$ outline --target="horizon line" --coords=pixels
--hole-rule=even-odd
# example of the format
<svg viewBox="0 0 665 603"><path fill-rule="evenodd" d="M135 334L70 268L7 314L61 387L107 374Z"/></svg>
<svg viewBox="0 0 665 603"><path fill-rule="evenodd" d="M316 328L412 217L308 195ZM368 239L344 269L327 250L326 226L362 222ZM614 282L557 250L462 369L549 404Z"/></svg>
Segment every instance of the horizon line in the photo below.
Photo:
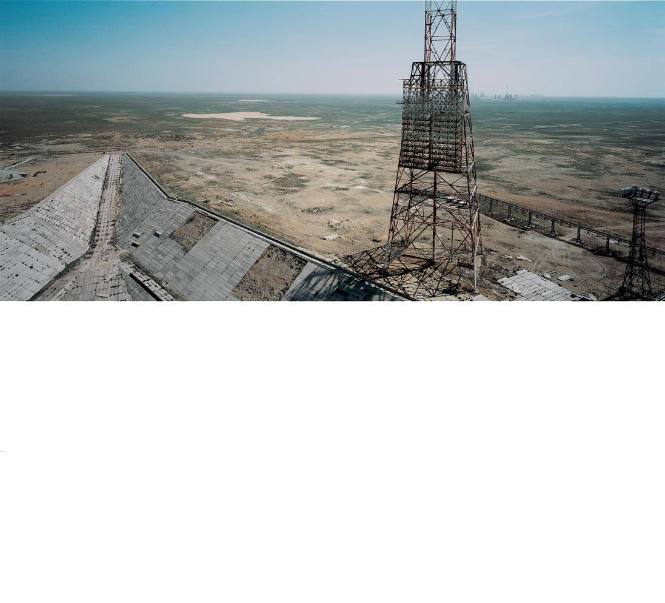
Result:
<svg viewBox="0 0 665 603"><path fill-rule="evenodd" d="M363 96L402 97L401 91L393 93L383 92L305 92L299 91L277 92L235 91L161 91L145 90L141 91L131 90L65 90L31 89L24 90L18 89L0 89L0 94L43 94L64 95L87 94L115 94L138 95L226 95L287 96ZM604 99L665 100L665 96L627 96L605 95L550 95L539 93L495 92L478 91L471 91L471 95L479 95L498 96L503 97L507 95L515 97L553 99Z"/></svg>

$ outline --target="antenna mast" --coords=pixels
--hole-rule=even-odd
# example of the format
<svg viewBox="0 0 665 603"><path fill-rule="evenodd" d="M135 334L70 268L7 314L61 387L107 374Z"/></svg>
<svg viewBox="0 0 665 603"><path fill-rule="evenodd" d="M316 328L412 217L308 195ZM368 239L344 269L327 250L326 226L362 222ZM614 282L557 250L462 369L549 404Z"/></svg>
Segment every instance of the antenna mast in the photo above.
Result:
<svg viewBox="0 0 665 603"><path fill-rule="evenodd" d="M388 239L384 246L346 258L347 264L356 271L400 291L412 298L434 297L462 288L476 290L482 252L473 139L466 65L456 59L456 0L427 0L425 7L424 61L412 63L411 76L403 81L402 110L402 135Z"/></svg>
<svg viewBox="0 0 665 603"><path fill-rule="evenodd" d="M452 62L456 60L456 18L457 0L426 0L425 21L425 37L424 62Z"/></svg>
<svg viewBox="0 0 665 603"><path fill-rule="evenodd" d="M426 0L425 12L424 61L413 63L410 77L403 82L402 137L389 234L383 265L383 273L390 284L415 297L432 297L457 288L462 284L476 290L482 250L477 192L475 160L466 65L456 60L457 0Z"/></svg>

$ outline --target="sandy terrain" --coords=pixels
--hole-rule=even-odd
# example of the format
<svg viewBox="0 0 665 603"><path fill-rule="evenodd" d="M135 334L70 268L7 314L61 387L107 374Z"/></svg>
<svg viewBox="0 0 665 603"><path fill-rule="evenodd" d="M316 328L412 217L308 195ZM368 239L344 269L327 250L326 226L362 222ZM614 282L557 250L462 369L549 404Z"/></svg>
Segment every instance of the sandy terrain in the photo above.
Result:
<svg viewBox="0 0 665 603"><path fill-rule="evenodd" d="M100 153L93 153L88 152L57 155L39 155L19 167L20 171L27 174L25 178L16 181L0 183L0 220L4 220L24 211L54 191L91 164L100 157ZM1 161L0 165L5 165L10 162Z"/></svg>
<svg viewBox="0 0 665 603"><path fill-rule="evenodd" d="M337 257L374 247L385 240L389 221L397 146L392 135L328 132L305 133L291 130L265 133L259 139L226 137L224 149L215 149L213 145L191 151L142 148L136 155L174 194L201 202L220 212L242 220L327 257ZM548 274L555 280L562 275L572 276L565 286L578 294L593 294L600 299L612 294L621 282L624 265L610 258L600 257L565 243L531 232L526 233L483 216L482 225L488 267L483 292L491 298L505 297L505 292L494 282L518 268ZM516 260L518 254L528 260Z"/></svg>
<svg viewBox="0 0 665 603"><path fill-rule="evenodd" d="M170 237L180 244L183 249L187 252L191 250L203 237L207 232L213 228L216 222L212 218L203 215L199 213L195 213L188 219L186 223L175 230Z"/></svg>
<svg viewBox="0 0 665 603"><path fill-rule="evenodd" d="M0 145L0 168L29 157L34 159L20 167L31 175L18 182L0 185L0 207L0 217L4 218L30 206L90 164L102 150L128 150L174 195L191 199L327 257L339 257L377 246L387 235L400 137L399 125L368 127L321 120L304 123L276 120L185 119L178 107L156 122L144 123L140 113L123 109L99 116L99 130L36 138L19 144ZM503 137L480 130L475 139L480 191L555 215L566 216L617 234L630 235L632 221L626 202L616 196L615 190L634 181L665 189L664 153L640 156L626 146L607 147L590 138L554 140L545 130L527 129ZM625 265L532 232L526 233L483 216L482 225L488 264L486 293L491 297L496 280L521 267L556 278L565 273L574 278L565 285L576 292L604 297L618 288ZM665 248L665 202L660 202L649 214L648 243ZM256 115L252 112L225 112L220 115ZM516 260L518 254L533 261ZM190 115L211 116L202 111Z"/></svg>

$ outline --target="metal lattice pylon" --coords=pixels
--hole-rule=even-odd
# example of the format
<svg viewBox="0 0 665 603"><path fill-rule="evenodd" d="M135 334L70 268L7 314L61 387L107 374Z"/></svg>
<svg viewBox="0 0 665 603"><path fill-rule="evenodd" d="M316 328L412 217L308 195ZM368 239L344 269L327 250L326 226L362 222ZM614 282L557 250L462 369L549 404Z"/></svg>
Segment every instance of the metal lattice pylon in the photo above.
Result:
<svg viewBox="0 0 665 603"><path fill-rule="evenodd" d="M413 63L410 77L403 81L401 146L387 243L381 247L344 258L344 262L356 272L414 298L432 297L456 289L464 277L464 284L476 289L482 251L468 83L466 65L456 59L456 0L428 0L426 4L424 61Z"/></svg>
<svg viewBox="0 0 665 603"><path fill-rule="evenodd" d="M388 241L385 250L383 271L395 279L401 277L401 283L391 283L416 296L432 296L459 283L465 273L471 277L475 289L482 251L468 83L466 65L456 59L456 0L437 1L430 0L426 2L424 61L413 63L410 77L403 82L402 136Z"/></svg>
<svg viewBox="0 0 665 603"><path fill-rule="evenodd" d="M633 186L622 190L622 196L631 202L633 211L633 230L629 257L622 285L617 296L622 299L647 299L652 293L650 275L647 256L646 237L645 228L647 207L659 199L659 192Z"/></svg>

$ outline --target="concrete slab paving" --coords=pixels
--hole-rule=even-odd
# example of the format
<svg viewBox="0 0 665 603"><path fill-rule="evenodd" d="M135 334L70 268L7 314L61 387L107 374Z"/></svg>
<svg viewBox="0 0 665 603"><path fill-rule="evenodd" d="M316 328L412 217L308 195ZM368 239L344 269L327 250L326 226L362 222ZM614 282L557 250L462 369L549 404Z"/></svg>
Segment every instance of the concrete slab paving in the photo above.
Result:
<svg viewBox="0 0 665 603"><path fill-rule="evenodd" d="M516 294L520 300L539 301L578 301L583 299L583 298L539 275L531 272L525 269L521 269L514 276L503 278L497 282Z"/></svg>
<svg viewBox="0 0 665 603"><path fill-rule="evenodd" d="M232 292L270 245L280 247L280 243L205 211L204 213L218 222L187 252L169 235L189 220L194 212L203 211L169 197L128 157L123 166L121 213L118 223L118 243L124 248L133 261L178 298L190 300L236 300ZM358 278L353 278L337 268L303 255L304 268L283 296L282 300L335 300L394 299L394 296ZM298 255L298 250L281 246L287 252Z"/></svg>
<svg viewBox="0 0 665 603"><path fill-rule="evenodd" d="M0 225L0 300L31 300L54 278L68 266L80 258L88 249L95 225L109 159L107 154L38 204L21 214Z"/></svg>
<svg viewBox="0 0 665 603"><path fill-rule="evenodd" d="M53 282L38 298L44 300L65 300L88 301L94 300L109 301L128 301L132 299L121 268L121 260L119 252L113 243L114 228L117 214L118 190L120 175L121 158L119 154L112 154L110 158L104 184L94 235L89 253L73 266L71 270Z"/></svg>

